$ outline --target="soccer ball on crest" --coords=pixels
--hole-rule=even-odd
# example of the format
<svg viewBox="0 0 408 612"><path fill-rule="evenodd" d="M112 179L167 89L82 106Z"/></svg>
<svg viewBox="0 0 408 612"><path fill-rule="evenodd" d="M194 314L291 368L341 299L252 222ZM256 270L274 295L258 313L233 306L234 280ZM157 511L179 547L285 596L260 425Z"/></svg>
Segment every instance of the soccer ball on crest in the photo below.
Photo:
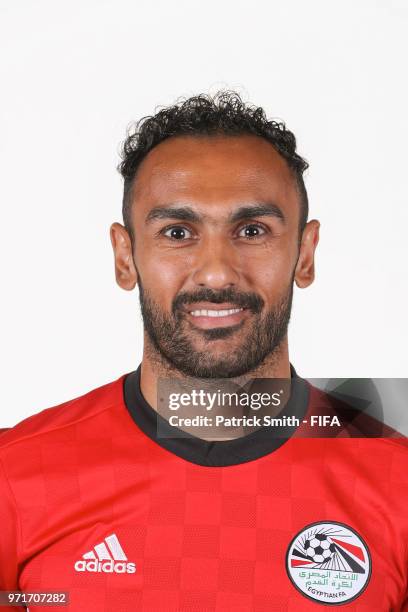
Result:
<svg viewBox="0 0 408 612"><path fill-rule="evenodd" d="M305 541L304 546L305 551L307 556L317 563L322 563L328 561L333 555L335 551L335 544L329 540L327 534L314 534L312 538Z"/></svg>

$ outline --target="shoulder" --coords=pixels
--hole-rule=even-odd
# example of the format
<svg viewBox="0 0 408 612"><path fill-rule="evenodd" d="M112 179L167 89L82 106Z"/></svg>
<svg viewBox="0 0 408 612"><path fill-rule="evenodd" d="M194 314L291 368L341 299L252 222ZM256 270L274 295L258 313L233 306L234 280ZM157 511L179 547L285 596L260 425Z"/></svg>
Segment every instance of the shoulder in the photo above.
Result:
<svg viewBox="0 0 408 612"><path fill-rule="evenodd" d="M87 420L97 416L123 402L123 383L126 373L115 380L103 385L69 401L45 409L21 421L13 427L3 431L0 435L0 453L5 452L9 449L18 447L24 443L35 442L49 436L60 437L66 432Z"/></svg>
<svg viewBox="0 0 408 612"><path fill-rule="evenodd" d="M362 402L360 398L357 402L357 407L353 405L353 398L350 396L346 402L340 397L330 393L327 393L316 387L308 383L310 392L309 409L310 414L334 416L337 417L341 425L339 431L333 431L332 435L339 437L370 438L392 445L400 449L408 450L408 440L404 435L384 422L383 413L378 412L375 416L366 411L366 406L370 406L370 402ZM327 432L321 437L326 437Z"/></svg>

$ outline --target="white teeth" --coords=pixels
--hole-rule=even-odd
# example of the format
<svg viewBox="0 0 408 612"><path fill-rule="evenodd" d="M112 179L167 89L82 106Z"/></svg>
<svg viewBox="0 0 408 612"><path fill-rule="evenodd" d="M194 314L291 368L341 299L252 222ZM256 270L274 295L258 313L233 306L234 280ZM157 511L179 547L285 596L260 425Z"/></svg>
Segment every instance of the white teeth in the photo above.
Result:
<svg viewBox="0 0 408 612"><path fill-rule="evenodd" d="M243 310L242 308L235 308L237 309L219 310L195 310L190 312L191 315L195 317L205 316L208 317L222 317L231 315L239 312Z"/></svg>

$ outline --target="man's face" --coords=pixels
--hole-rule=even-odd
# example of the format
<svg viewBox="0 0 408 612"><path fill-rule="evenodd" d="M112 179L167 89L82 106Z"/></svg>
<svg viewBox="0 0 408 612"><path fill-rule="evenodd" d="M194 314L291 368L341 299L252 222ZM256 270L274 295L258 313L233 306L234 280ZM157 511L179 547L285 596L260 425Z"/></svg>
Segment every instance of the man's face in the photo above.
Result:
<svg viewBox="0 0 408 612"><path fill-rule="evenodd" d="M290 313L294 278L303 287L313 280L313 253L317 238L318 225L310 227L315 236L304 247L306 257L300 258L299 240L300 199L294 178L285 161L266 140L246 134L238 137L216 136L170 138L153 149L143 161L137 173L132 194L133 262L127 261L127 269L117 272L121 264L120 250L114 240L118 283L128 289L138 281L147 344L172 366L188 375L200 377L236 377L255 369L276 352L285 340ZM308 268L309 280L295 278L304 259Z"/></svg>

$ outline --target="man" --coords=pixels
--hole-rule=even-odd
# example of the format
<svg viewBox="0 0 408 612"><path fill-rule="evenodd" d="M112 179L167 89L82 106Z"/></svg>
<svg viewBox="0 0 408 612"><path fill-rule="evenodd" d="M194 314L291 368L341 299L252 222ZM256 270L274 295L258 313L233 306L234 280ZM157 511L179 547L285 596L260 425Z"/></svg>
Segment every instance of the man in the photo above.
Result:
<svg viewBox="0 0 408 612"><path fill-rule="evenodd" d="M2 479L0 555L0 588L5 590L69 592L70 611L178 610L309 610L324 605L342 605L351 610L407 610L407 452L404 440L373 437L370 427L299 378L289 360L287 332L294 284L307 288L314 280L314 257L319 235L319 221L308 219L308 200L302 176L307 164L296 152L295 137L280 123L269 121L261 109L245 105L237 94L225 92L216 97L196 96L143 120L125 141L121 171L124 178L123 225L114 222L111 229L117 283L126 291L138 286L144 326L144 352L139 369L72 401L30 417L0 437ZM181 384L222 382L238 389L259 389L265 379L290 384L279 411L283 423L277 436L268 427L256 427L248 434L224 426L219 440L212 425L207 435L196 436L191 428L174 427L160 407L163 380ZM326 437L312 437L313 420L322 414L341 421ZM365 427L370 437L359 437Z"/></svg>

